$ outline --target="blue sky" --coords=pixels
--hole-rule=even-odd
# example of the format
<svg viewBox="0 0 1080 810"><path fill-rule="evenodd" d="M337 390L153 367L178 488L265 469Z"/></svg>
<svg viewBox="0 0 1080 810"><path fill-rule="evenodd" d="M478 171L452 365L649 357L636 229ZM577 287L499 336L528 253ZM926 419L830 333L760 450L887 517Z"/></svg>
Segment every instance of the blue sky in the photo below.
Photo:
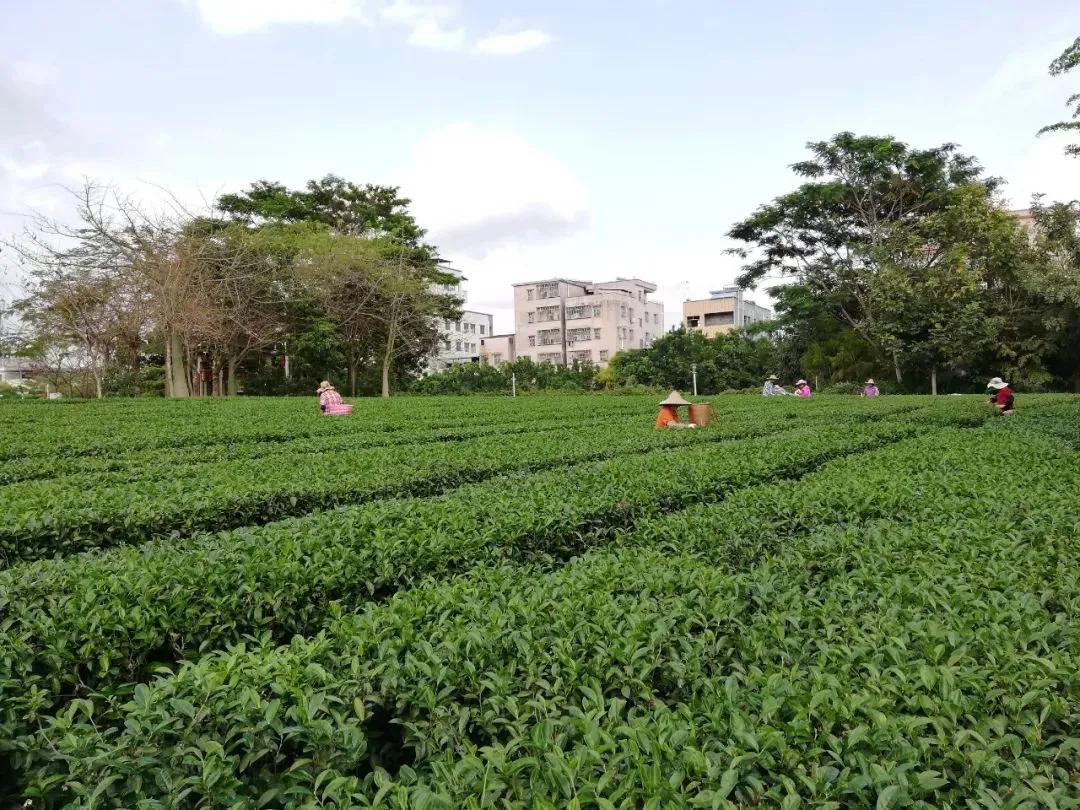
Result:
<svg viewBox="0 0 1080 810"><path fill-rule="evenodd" d="M803 145L841 130L894 135L921 147L953 140L1006 180L1016 206L1037 190L1056 198L1080 197L1080 162L1062 157L1059 141L1033 135L1041 124L1060 119L1079 78L1049 78L1046 64L1080 32L1080 4L1058 0L1015 2L719 2L662 0L511 2L451 0L170 0L22 3L0 3L0 232L11 233L31 207L63 216L66 205L57 187L89 175L153 200L163 185L193 205L262 177L297 184L332 171L352 180L400 184L434 240L466 275L470 306L496 312L497 328L509 328L510 283L535 277L638 275L659 282L670 324L678 319L679 301L731 282L737 270L723 234L733 222L796 182L787 167L804 156ZM16 273L6 266L0 297L17 292Z"/></svg>

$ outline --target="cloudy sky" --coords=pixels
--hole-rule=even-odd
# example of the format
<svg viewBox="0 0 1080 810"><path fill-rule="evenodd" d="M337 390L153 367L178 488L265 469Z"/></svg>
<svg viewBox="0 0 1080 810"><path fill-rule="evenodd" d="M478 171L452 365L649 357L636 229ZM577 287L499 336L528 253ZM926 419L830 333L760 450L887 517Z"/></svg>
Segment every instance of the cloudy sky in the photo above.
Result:
<svg viewBox="0 0 1080 810"><path fill-rule="evenodd" d="M920 147L954 141L1005 180L1016 207L1038 190L1056 199L1080 197L1080 161L1061 156L1061 142L1033 135L1040 125L1063 118L1065 97L1080 90L1080 76L1051 79L1045 67L1080 31L1080 4L1073 0L906 0L885 4L854 0L731 0L178 0L0 0L0 234L11 234L31 208L64 214L62 187L89 176L152 198L162 185L193 204L264 178L296 185L331 172L355 181L399 184L435 242L466 276L469 307L495 312L497 329L510 329L510 283L555 275L596 279L635 275L658 282L670 323L677 321L680 301L730 283L738 271L723 235L733 222L795 183L787 166L804 157L803 144L843 130L896 136ZM18 293L17 271L0 257L0 299Z"/></svg>

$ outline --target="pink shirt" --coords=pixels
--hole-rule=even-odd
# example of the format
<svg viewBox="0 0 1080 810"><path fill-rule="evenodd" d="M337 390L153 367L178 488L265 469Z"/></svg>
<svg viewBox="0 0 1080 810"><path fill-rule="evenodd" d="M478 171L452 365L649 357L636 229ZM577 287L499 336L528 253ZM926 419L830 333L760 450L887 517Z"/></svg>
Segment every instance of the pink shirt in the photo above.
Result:
<svg viewBox="0 0 1080 810"><path fill-rule="evenodd" d="M339 393L336 390L328 389L320 394L320 405L326 406L331 405L338 405L342 404L342 399Z"/></svg>
<svg viewBox="0 0 1080 810"><path fill-rule="evenodd" d="M801 397L810 397L812 392L808 385L803 385L796 389L796 394Z"/></svg>

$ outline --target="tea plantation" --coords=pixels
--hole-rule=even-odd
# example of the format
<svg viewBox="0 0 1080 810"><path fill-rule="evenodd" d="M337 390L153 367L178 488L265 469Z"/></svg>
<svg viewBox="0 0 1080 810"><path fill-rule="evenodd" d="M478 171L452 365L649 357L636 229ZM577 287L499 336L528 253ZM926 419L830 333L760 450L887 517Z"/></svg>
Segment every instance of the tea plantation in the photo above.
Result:
<svg viewBox="0 0 1080 810"><path fill-rule="evenodd" d="M260 399L19 403L0 408L0 807L646 808L781 807L1080 808L1080 396L1022 395L1016 417L1001 418L979 397L714 397L715 423L699 431L655 431L656 397L409 398L357 401L352 417L321 418L311 401Z"/></svg>

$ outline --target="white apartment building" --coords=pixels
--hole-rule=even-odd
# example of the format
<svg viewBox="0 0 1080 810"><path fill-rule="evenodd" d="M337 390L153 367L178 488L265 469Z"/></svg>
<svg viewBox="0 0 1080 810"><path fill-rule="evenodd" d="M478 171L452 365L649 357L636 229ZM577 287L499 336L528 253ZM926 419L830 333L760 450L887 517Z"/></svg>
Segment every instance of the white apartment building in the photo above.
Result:
<svg viewBox="0 0 1080 810"><path fill-rule="evenodd" d="M514 284L515 346L517 357L527 357L536 362L548 362L569 367L577 361L587 361L603 367L618 351L647 348L664 330L663 303L648 297L658 289L655 284L637 278L598 283L560 278Z"/></svg>
<svg viewBox="0 0 1080 810"><path fill-rule="evenodd" d="M438 324L440 329L440 341L437 349L427 364L426 373L435 373L443 371L451 366L480 361L482 341L493 333L493 314L465 309L459 319L440 319ZM458 276L457 284L447 285L438 285L435 289L440 293L457 295L464 297L461 285L462 277L458 271L448 267L442 269Z"/></svg>
<svg viewBox="0 0 1080 810"><path fill-rule="evenodd" d="M772 311L745 298L743 289L736 287L730 287L710 292L710 298L683 301L683 326L688 330L702 331L706 336L712 338L719 334L730 332L736 329L772 319L773 315Z"/></svg>

